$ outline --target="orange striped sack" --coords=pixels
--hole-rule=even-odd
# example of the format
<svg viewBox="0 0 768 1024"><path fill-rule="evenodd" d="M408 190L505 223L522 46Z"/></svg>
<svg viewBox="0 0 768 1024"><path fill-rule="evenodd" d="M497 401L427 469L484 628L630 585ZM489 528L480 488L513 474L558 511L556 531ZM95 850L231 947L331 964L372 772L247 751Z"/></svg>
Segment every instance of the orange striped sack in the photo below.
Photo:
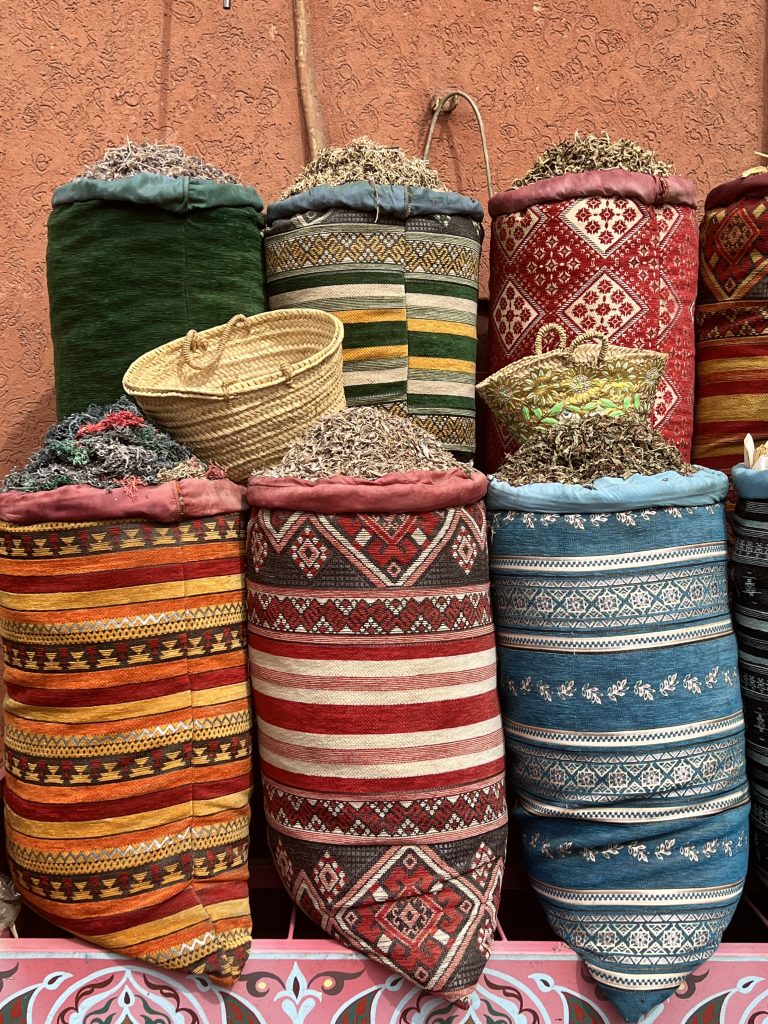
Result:
<svg viewBox="0 0 768 1024"><path fill-rule="evenodd" d="M247 870L251 760L243 579L245 526L244 491L228 481L185 480L141 489L135 498L78 484L39 494L0 493L0 627L5 665L6 786L5 808L8 855L15 884L28 905L47 920L82 939L168 969L183 969L229 985L238 978L251 946Z"/></svg>
<svg viewBox="0 0 768 1024"><path fill-rule="evenodd" d="M490 603L485 511L486 477L454 472L395 474L374 482L340 477L327 481L251 478L248 494L255 508L249 528L247 563L250 658L259 729L259 746L269 840L278 872L296 904L333 937L448 1000L465 1006L484 970L493 941L507 839L502 732L496 688L496 652Z"/></svg>
<svg viewBox="0 0 768 1024"><path fill-rule="evenodd" d="M768 174L756 174L718 186L707 197L700 235L699 284L696 311L697 351L697 389L693 454L696 463L728 473L742 459L744 434L751 432L760 443L768 434L768 385L765 378L768 367Z"/></svg>

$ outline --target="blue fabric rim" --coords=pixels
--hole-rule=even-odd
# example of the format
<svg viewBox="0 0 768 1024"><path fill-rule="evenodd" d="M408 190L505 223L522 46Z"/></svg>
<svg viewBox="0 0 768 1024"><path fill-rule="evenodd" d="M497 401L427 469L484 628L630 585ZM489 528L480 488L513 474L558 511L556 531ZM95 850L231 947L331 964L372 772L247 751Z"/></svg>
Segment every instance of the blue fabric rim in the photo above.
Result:
<svg viewBox="0 0 768 1024"><path fill-rule="evenodd" d="M636 474L626 479L604 477L597 480L592 487L553 483L533 484L515 487L491 477L486 501L490 510L516 510L550 512L613 512L652 507L681 506L700 506L721 502L726 496L729 484L726 474L710 469L700 468L697 472L687 477L672 471L648 476Z"/></svg>
<svg viewBox="0 0 768 1024"><path fill-rule="evenodd" d="M742 462L733 467L732 474L732 480L738 496L746 500L755 500L768 499L768 471L750 469Z"/></svg>
<svg viewBox="0 0 768 1024"><path fill-rule="evenodd" d="M251 187L188 177L175 178L147 173L141 173L121 179L107 180L83 178L58 187L53 194L51 205L55 208L80 202L99 200L157 206L171 212L182 213L190 210L223 207L250 207L260 213L263 209L263 201L257 191Z"/></svg>
<svg viewBox="0 0 768 1024"><path fill-rule="evenodd" d="M271 224L278 220L287 219L297 215L340 207L404 219L415 216L444 215L467 216L479 222L483 221L484 211L482 205L472 198L453 192L441 192L421 187L396 185L378 185L365 181L357 181L338 186L317 186L291 197L270 203L267 210L267 223Z"/></svg>

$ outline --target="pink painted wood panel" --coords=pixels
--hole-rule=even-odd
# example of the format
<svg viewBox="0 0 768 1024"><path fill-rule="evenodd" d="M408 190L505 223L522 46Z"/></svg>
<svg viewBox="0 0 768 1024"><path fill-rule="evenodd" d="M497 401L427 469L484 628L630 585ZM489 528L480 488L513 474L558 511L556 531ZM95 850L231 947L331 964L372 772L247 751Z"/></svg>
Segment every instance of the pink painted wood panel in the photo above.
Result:
<svg viewBox="0 0 768 1024"><path fill-rule="evenodd" d="M558 944L499 942L467 1012L450 1007L396 976L330 941L255 941L243 977L233 991L217 989L204 979L156 970L72 941L0 940L0 1024L315 1024L621 1024L576 957ZM708 964L695 971L682 991L645 1019L648 1024L762 1024L768 1014L768 946L724 945Z"/></svg>

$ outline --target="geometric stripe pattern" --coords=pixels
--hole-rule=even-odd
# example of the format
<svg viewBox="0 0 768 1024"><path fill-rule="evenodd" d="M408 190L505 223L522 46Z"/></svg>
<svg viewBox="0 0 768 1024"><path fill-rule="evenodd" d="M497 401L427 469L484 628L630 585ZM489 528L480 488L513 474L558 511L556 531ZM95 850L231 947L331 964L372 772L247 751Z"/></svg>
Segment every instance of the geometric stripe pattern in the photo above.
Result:
<svg viewBox="0 0 768 1024"><path fill-rule="evenodd" d="M578 952L626 1019L634 1020L663 1001L690 971L714 952L738 902L746 870L746 841L749 795L745 770L744 720L738 683L736 645L728 605L724 512L721 504L681 509L637 508L628 512L535 514L503 509L504 493L499 487L493 502L503 510L491 514L491 576L500 664L499 683L511 780L519 803L529 875L554 931Z"/></svg>
<svg viewBox="0 0 768 1024"><path fill-rule="evenodd" d="M465 1002L482 974L493 940L506 845L503 741L496 688L496 655L490 607L485 511L482 501L466 506L416 514L323 514L254 509L249 527L247 566L251 674L259 726L259 747L269 836L276 868L294 901L330 935L452 1001Z"/></svg>
<svg viewBox="0 0 768 1024"><path fill-rule="evenodd" d="M385 405L392 411L415 419L454 452L472 455L475 444L475 386L477 298L482 225L469 217L436 215L395 219L355 210L332 208L319 213L309 212L270 224L265 239L270 309L301 307L321 308L344 322L344 385L348 405Z"/></svg>
<svg viewBox="0 0 768 1024"><path fill-rule="evenodd" d="M647 205L639 200L614 195L585 197L576 195L566 199L536 203L517 212L497 215L492 222L490 263L489 374L533 353L538 328L553 321L564 328L569 341L586 330L596 329L605 334L613 345L660 350L669 356L651 415L651 423L687 457L690 453L693 419L694 355L693 304L695 299L697 238L695 209L682 205ZM510 438L499 426L486 438L486 466L496 469L506 451L513 450Z"/></svg>
<svg viewBox="0 0 768 1024"><path fill-rule="evenodd" d="M745 707L748 773L752 792L752 829L751 838L753 861L757 877L768 887L768 500L746 500L739 497L732 522L734 537L732 564L734 618L739 649L739 659L742 693Z"/></svg>
<svg viewBox="0 0 768 1024"><path fill-rule="evenodd" d="M243 565L246 518L228 512L169 524L122 519L79 523L0 524L0 628L5 666L5 809L8 854L15 883L27 904L53 924L100 946L164 967L187 970L229 985L237 979L249 951L250 929L247 882L251 748L251 717L247 671Z"/></svg>
<svg viewBox="0 0 768 1024"><path fill-rule="evenodd" d="M699 285L696 309L697 351L697 391L695 417L694 455L696 462L728 473L741 460L744 435L750 431L759 442L768 437L768 417L765 399L765 377L768 366L768 197L745 194L726 205L707 209L701 224L700 239ZM753 187L754 177L743 180L745 189Z"/></svg>

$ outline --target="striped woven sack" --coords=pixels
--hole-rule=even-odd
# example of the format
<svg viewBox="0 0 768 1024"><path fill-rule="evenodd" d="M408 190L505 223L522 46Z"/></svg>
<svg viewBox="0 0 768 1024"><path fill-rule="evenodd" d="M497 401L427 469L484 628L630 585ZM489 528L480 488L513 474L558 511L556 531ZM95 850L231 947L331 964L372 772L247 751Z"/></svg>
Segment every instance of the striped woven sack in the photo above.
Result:
<svg viewBox="0 0 768 1024"><path fill-rule="evenodd" d="M5 666L5 819L8 856L16 886L27 904L48 921L82 939L168 969L184 969L227 985L235 982L249 953L251 924L247 892L249 804L251 781L251 715L247 672L243 566L246 512L244 489L226 481L187 480L139 489L135 497L76 484L45 493L0 495L0 625Z"/></svg>
<svg viewBox="0 0 768 1024"><path fill-rule="evenodd" d="M694 357L693 305L696 291L697 242L694 185L678 177L661 178L616 169L563 175L495 195L489 202L492 224L490 262L489 372L493 373L516 360L533 354L535 337L544 323L558 323L566 332L569 341L586 330L598 329L612 344L664 352L669 356L650 422L689 458L693 425ZM513 445L503 429L489 430L484 454L486 468L495 469Z"/></svg>
<svg viewBox="0 0 768 1024"><path fill-rule="evenodd" d="M753 863L758 878L768 887L768 472L747 469L743 464L733 468L733 481L738 498L732 522L734 541L731 557L731 570L733 586L734 618L738 643L741 685L745 708L747 751L747 766L752 795L751 840Z"/></svg>
<svg viewBox="0 0 768 1024"><path fill-rule="evenodd" d="M697 395L695 415L694 457L697 463L727 472L741 459L744 435L750 431L760 443L768 434L768 388L765 382L768 363L768 173L736 180L715 188L707 197L700 235L699 286L696 309L697 351Z"/></svg>
<svg viewBox="0 0 768 1024"><path fill-rule="evenodd" d="M248 492L252 506L247 555L249 641L269 839L277 869L294 902L330 935L450 1001L464 1004L483 972L495 931L507 837L502 735L496 687L496 660L489 590L484 496L487 478L457 472L396 474L371 483L343 477L312 483L289 479L251 479Z"/></svg>
<svg viewBox="0 0 768 1024"><path fill-rule="evenodd" d="M471 455L475 449L475 413L476 321L483 210L478 202L458 194L361 182L335 187L319 187L269 205L265 241L269 308L314 307L335 314L344 324L344 385L348 405L384 405L417 421L456 454Z"/></svg>
<svg viewBox="0 0 768 1024"><path fill-rule="evenodd" d="M686 478L674 473L598 481L594 488L549 484L514 488L492 480L488 499L491 534L491 578L499 657L499 680L506 743L530 879L555 933L583 957L591 973L627 1021L634 1021L670 996L687 975L715 952L740 897L747 865L748 791L745 773L744 730L735 641L728 603L724 507L727 478L709 469Z"/></svg>

